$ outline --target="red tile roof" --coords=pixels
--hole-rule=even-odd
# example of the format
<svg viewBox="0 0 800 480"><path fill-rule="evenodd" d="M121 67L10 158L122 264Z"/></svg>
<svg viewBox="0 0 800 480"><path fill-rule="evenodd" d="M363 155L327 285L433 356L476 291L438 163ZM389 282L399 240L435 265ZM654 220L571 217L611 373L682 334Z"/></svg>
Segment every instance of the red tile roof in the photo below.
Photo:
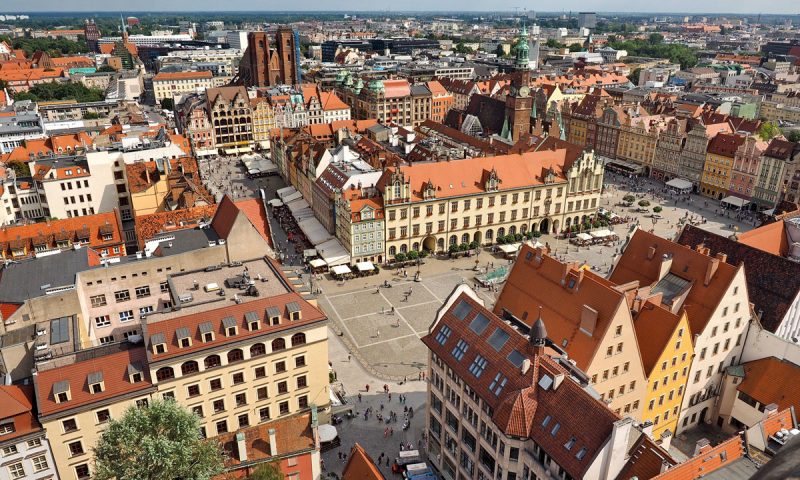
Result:
<svg viewBox="0 0 800 480"><path fill-rule="evenodd" d="M751 247L774 255L783 257L787 256L789 249L788 238L785 232L784 219L768 224L755 229L738 234L738 242Z"/></svg>
<svg viewBox="0 0 800 480"><path fill-rule="evenodd" d="M708 446L702 448L699 454L653 478L660 480L695 480L711 473L732 463L736 460L745 456L746 452L746 447L744 439L737 435L714 447Z"/></svg>
<svg viewBox="0 0 800 480"><path fill-rule="evenodd" d="M178 230L189 228L196 228L198 222L202 220L207 221L214 217L217 208L217 204L200 206L172 211L167 211L155 213L147 215L137 215L135 218L135 228L137 235L137 240L140 248L143 248L146 242L162 232Z"/></svg>
<svg viewBox="0 0 800 480"><path fill-rule="evenodd" d="M665 468L669 468L673 466L677 463L670 455L670 454L654 443L648 436L643 434L638 439L631 450L631 454L627 462L616 478L618 480L630 480L634 478L641 480L647 480L657 476L663 472Z"/></svg>
<svg viewBox="0 0 800 480"><path fill-rule="evenodd" d="M634 319L634 327L646 378L649 378L666 348L670 343L672 337L686 313L682 311L682 315L677 315L660 305L648 300Z"/></svg>
<svg viewBox="0 0 800 480"><path fill-rule="evenodd" d="M265 462L272 458L269 431L274 428L276 440L276 448L281 458L289 457L313 451L315 447L315 441L310 412L301 413L270 422L261 424L241 430L220 435L214 438L221 444L226 455L226 469L233 470L243 463L240 459L236 437L238 433L243 433L245 437L247 459L244 463L248 465Z"/></svg>
<svg viewBox="0 0 800 480"><path fill-rule="evenodd" d="M736 389L748 395L764 405L775 403L780 411L794 406L795 410L800 410L800 391L797 387L800 383L800 366L787 360L783 360L773 357L769 357L744 363L745 376Z"/></svg>
<svg viewBox="0 0 800 480"><path fill-rule="evenodd" d="M669 254L673 257L669 272L692 283L683 305L688 315L691 330L694 335L702 333L712 314L727 291L739 268L685 246L673 242L640 229L635 232L628 245L618 261L610 277L611 282L619 285L636 281L642 286L654 284L660 280L660 268L663 255ZM707 285L706 276L708 272L713 272ZM652 257L648 258L650 248L654 249Z"/></svg>
<svg viewBox="0 0 800 480"><path fill-rule="evenodd" d="M283 294L237 304L226 304L221 307L155 322L148 325L148 347L150 347L150 339L156 334L164 334L168 351L162 354L152 354L152 363L193 352L203 351L209 348L234 342L253 337L306 325L326 319L325 315L295 292ZM199 325L209 321L213 326L216 334L212 342L202 342ZM192 346L184 348L179 347L176 330L183 327L188 328L192 339ZM226 337L221 320L232 316L236 321L238 333L233 337ZM276 307L282 314L280 326L269 325L265 310L270 307ZM250 331L245 322L245 313L255 312L261 322L262 328L255 331ZM301 308L301 320L289 321L287 305L294 302Z"/></svg>
<svg viewBox="0 0 800 480"><path fill-rule="evenodd" d="M777 411L762 421L763 428L765 435L772 436L783 429L790 430L797 427L794 420L791 408L785 408L787 409Z"/></svg>
<svg viewBox="0 0 800 480"><path fill-rule="evenodd" d="M18 226L7 226L0 228L0 253L7 258L13 257L12 249L26 247L29 257L35 253L35 246L46 245L48 249L58 248L56 242L66 240L70 242L69 248L85 239L89 242L87 246L97 249L109 249L109 256L125 256L124 241L121 229L121 223L117 210L115 210L110 212ZM116 255L109 247L120 246L120 252ZM111 234L111 240L104 240L103 235Z"/></svg>
<svg viewBox="0 0 800 480"><path fill-rule="evenodd" d="M7 434L0 434L0 442L4 443L9 440L25 436L42 428L35 416L34 405L34 389L32 385L4 385L0 387L0 405L2 405L2 409L0 409L0 420L5 420L10 419L13 421L14 431Z"/></svg>
<svg viewBox="0 0 800 480"><path fill-rule="evenodd" d="M627 307L625 296L606 281L574 264L565 264L542 252L540 264L536 262L537 251L528 245L523 246L494 308L496 314L501 314L504 309L531 325L535 321L538 310L542 306L542 317L546 319L548 335L555 343L562 346L581 369L587 369L613 317L621 306ZM582 312L584 303L599 312L593 336L580 331ZM577 275L579 288L570 290L561 282L568 274ZM532 256L532 260L527 260L528 255Z"/></svg>
<svg viewBox="0 0 800 480"><path fill-rule="evenodd" d="M342 480L385 480L384 476L369 455L357 441L352 448L349 457L342 474Z"/></svg>
<svg viewBox="0 0 800 480"><path fill-rule="evenodd" d="M37 385L38 404L40 416L47 416L135 392L143 392L153 387L151 383L147 366L147 354L144 347L140 346L108 354L39 372L34 378ZM71 399L63 403L56 403L53 388L55 384L64 381L68 381ZM94 394L89 391L88 374L103 372L104 392ZM137 365L142 371L142 381L133 384L129 379L128 370L129 365Z"/></svg>
<svg viewBox="0 0 800 480"><path fill-rule="evenodd" d="M581 478L609 439L618 417L573 379L562 363L536 347L525 336L481 305L466 293L461 293L442 314L441 319L431 328L431 333L422 338L423 343L434 353L494 411L492 418L494 424L507 435L532 439L573 478ZM486 360L485 368L477 378L472 365L479 355ZM460 361L452 352L462 339L468 346ZM526 370L511 361L508 355L518 355L520 365L523 358L530 360L530 367ZM479 333L470 326L476 319L485 321L485 328ZM497 396L495 379L508 379ZM508 337L504 343L489 343L492 337ZM451 330L441 342L436 337L446 329ZM543 313L543 318L549 329L548 313ZM574 441L570 449L564 447L572 437ZM546 389L540 385L552 382ZM576 455L583 450L581 458Z"/></svg>
<svg viewBox="0 0 800 480"><path fill-rule="evenodd" d="M272 246L272 241L269 223L263 201L259 198L252 198L235 202L236 207L247 217L268 245Z"/></svg>

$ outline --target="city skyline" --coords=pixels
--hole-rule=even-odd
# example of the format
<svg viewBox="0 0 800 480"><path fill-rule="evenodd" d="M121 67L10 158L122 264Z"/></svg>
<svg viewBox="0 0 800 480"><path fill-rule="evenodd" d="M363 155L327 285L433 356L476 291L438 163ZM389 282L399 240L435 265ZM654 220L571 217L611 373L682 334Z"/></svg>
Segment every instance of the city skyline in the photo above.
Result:
<svg viewBox="0 0 800 480"><path fill-rule="evenodd" d="M92 0L70 0L66 2L54 0L40 0L33 5L23 0L10 0L2 9L7 13L118 12L311 12L317 11L329 13L340 11L344 14L354 12L468 12L485 13L514 11L517 7L508 7L503 10L488 9L486 3L475 0L458 1L454 0L445 0L436 3L436 8L431 8L429 3L416 0L404 0L397 2L372 2L364 0L333 2L314 0L307 2L301 7L287 10L285 4L273 5L269 2L254 9L253 3L243 0L232 0L221 5L213 0L173 0L167 9L161 1L149 0L138 3L132 11L130 3L119 0L111 0L104 2L102 10L98 10L96 2ZM664 5L670 8L657 8L640 11L630 9L641 5L623 0L614 0L607 2L585 0L564 6L563 12L594 11L602 13L626 12L648 14L735 14L739 15L778 14L800 15L797 4L789 0L777 0L767 5L768 9L753 10L753 3L741 1L726 2L715 0L700 3L681 0ZM534 4L529 8L521 6L519 10L537 11Z"/></svg>

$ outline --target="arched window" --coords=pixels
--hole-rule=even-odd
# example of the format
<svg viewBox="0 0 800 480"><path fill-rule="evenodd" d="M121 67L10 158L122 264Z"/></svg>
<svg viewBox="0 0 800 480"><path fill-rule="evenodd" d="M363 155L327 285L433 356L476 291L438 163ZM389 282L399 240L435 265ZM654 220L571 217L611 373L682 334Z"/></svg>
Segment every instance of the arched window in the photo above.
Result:
<svg viewBox="0 0 800 480"><path fill-rule="evenodd" d="M400 251L403 253L407 253L408 248L407 245L408 244L401 244L400 247Z"/></svg>
<svg viewBox="0 0 800 480"><path fill-rule="evenodd" d="M244 359L243 352L242 350L237 348L228 352L227 357L228 359L228 363L232 363L236 362L241 361Z"/></svg>
<svg viewBox="0 0 800 480"><path fill-rule="evenodd" d="M278 338L272 341L272 351L277 351L282 350L286 348L286 344L284 339L282 338Z"/></svg>
<svg viewBox="0 0 800 480"><path fill-rule="evenodd" d="M258 343L253 345L250 347L250 356L253 357L264 355L266 354L266 348L264 344L262 343Z"/></svg>
<svg viewBox="0 0 800 480"><path fill-rule="evenodd" d="M295 346L302 345L306 343L306 337L304 333L300 332L295 334L291 337L291 343L293 347Z"/></svg>
<svg viewBox="0 0 800 480"><path fill-rule="evenodd" d="M469 243L470 241L470 237L468 233L464 233L461 238L461 242L464 243Z"/></svg>
<svg viewBox="0 0 800 480"><path fill-rule="evenodd" d="M449 239L449 245L455 245L457 242L457 238L455 235L451 235Z"/></svg>
<svg viewBox="0 0 800 480"><path fill-rule="evenodd" d="M419 251L420 247L419 249L420 245L419 242L414 242L412 248L412 250L417 251Z"/></svg>
<svg viewBox="0 0 800 480"><path fill-rule="evenodd" d="M505 235L505 231L504 227L502 227L498 229L497 234L498 237L502 237Z"/></svg>
<svg viewBox="0 0 800 480"><path fill-rule="evenodd" d="M170 367L162 367L156 371L156 377L158 381L162 381L174 378L174 370Z"/></svg>
<svg viewBox="0 0 800 480"><path fill-rule="evenodd" d="M396 251L397 251L395 246L391 246L389 249L389 255L393 256L396 255Z"/></svg>
<svg viewBox="0 0 800 480"><path fill-rule="evenodd" d="M509 227L509 234L513 235L516 234L516 226L511 225L513 226Z"/></svg>
<svg viewBox="0 0 800 480"><path fill-rule="evenodd" d="M182 375L186 375L198 372L199 368L197 361L188 361L181 364L181 369Z"/></svg>
<svg viewBox="0 0 800 480"><path fill-rule="evenodd" d="M486 237L487 241L492 241L494 237L494 233L492 229L488 229L486 232Z"/></svg>
<svg viewBox="0 0 800 480"><path fill-rule="evenodd" d="M204 363L205 369L209 369L221 366L221 360L219 356L220 355L210 355L204 359Z"/></svg>

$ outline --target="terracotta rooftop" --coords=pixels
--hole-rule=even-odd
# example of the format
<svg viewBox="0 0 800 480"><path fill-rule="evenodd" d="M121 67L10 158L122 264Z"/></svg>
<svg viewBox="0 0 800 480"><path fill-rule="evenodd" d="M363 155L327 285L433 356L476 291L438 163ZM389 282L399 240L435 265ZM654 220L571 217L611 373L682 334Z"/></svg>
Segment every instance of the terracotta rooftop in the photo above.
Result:
<svg viewBox="0 0 800 480"><path fill-rule="evenodd" d="M265 241L272 247L272 240L269 223L263 201L258 198L250 199L240 200L235 203L236 207L243 213L244 213Z"/></svg>
<svg viewBox="0 0 800 480"><path fill-rule="evenodd" d="M39 372L34 377L37 386L38 404L40 416L44 417L64 411L86 406L112 398L139 391L143 392L153 387L150 380L145 348L140 346L78 361L74 363ZM91 393L88 381L89 374L102 373L104 389L101 393ZM62 391L69 388L70 400L57 404L55 397L56 391ZM133 383L130 378L135 371L141 374L141 381Z"/></svg>
<svg viewBox="0 0 800 480"><path fill-rule="evenodd" d="M446 198L478 193L486 191L485 181L489 173L495 170L500 181L498 192L533 185L541 185L545 183L544 173L551 169L556 182L566 182L564 169L567 163L567 150L560 149L490 157L477 157L446 162L430 162L416 163L412 165L387 169L379 184L379 188L383 188L395 169L400 169L410 183L412 201L422 201L424 186L429 180L434 185L436 198ZM460 172L458 178L453 177L454 167Z"/></svg>
<svg viewBox="0 0 800 480"><path fill-rule="evenodd" d="M161 233L189 228L196 228L199 221L206 221L213 218L217 209L217 205L213 204L171 211L160 212L147 215L137 215L135 219L135 228L140 249L143 248L146 241L152 239Z"/></svg>
<svg viewBox="0 0 800 480"><path fill-rule="evenodd" d="M527 337L478 303L467 290L453 293L439 319L422 341L434 353L493 410L492 422L507 435L532 439L573 478L581 478L608 440L619 418L602 403L581 387L559 360L551 357L533 345ZM546 311L542 317L549 328L550 322ZM525 360L531 361L529 368Z"/></svg>
<svg viewBox="0 0 800 480"><path fill-rule="evenodd" d="M311 413L307 411L284 418L215 437L220 443L226 455L226 468L230 470L235 469L243 463L249 465L256 463L262 463L272 458L269 431L275 429L276 451L280 457L285 457L312 451L316 448L312 424ZM247 458L245 462L241 462L236 437L240 433L244 434Z"/></svg>
<svg viewBox="0 0 800 480"><path fill-rule="evenodd" d="M743 392L765 405L773 403L778 405L779 411L793 406L795 410L800 410L800 389L796 388L800 379L800 366L786 360L780 360L774 356L744 363L745 376L736 389Z"/></svg>
<svg viewBox="0 0 800 480"><path fill-rule="evenodd" d="M720 133L713 138L709 143L707 150L708 153L733 158L739 148L747 138L741 135L733 134Z"/></svg>
<svg viewBox="0 0 800 480"><path fill-rule="evenodd" d="M617 480L630 480L634 478L641 480L647 480L657 476L665 470L677 464L670 454L657 445L646 435L641 435L632 448L630 456L625 465L616 477Z"/></svg>
<svg viewBox="0 0 800 480"><path fill-rule="evenodd" d="M546 321L549 338L556 344L564 348L580 369L587 369L604 334L618 309L627 306L625 295L603 279L583 269L579 269L577 264L565 264L547 254L524 244L494 308L495 314L501 315L504 309L529 325L535 321L540 307L542 316ZM598 311L596 326L592 335L585 334L580 327L584 304ZM576 286L569 290L564 280L568 275L575 276ZM540 254L541 261L537 260Z"/></svg>
<svg viewBox="0 0 800 480"><path fill-rule="evenodd" d="M10 440L24 436L36 431L41 430L41 426L36 418L34 405L35 401L34 396L34 389L32 385L2 385L0 388L0 405L4 406L0 412L0 423L5 424L8 419L13 423L13 431L5 434L0 434L0 443L4 443Z"/></svg>
<svg viewBox="0 0 800 480"><path fill-rule="evenodd" d="M111 250L107 253L111 256L125 256L124 241L121 229L120 219L116 210L110 212L18 226L5 226L0 229L0 255L6 258L15 258L13 250L24 248L28 251L24 256L33 256L36 252L36 248L49 250L59 248L72 248L76 244L81 244L96 249L109 248L113 246L121 246L120 252L116 253ZM68 242L67 246L59 247L58 242ZM103 238L110 235L108 241Z"/></svg>
<svg viewBox="0 0 800 480"><path fill-rule="evenodd" d="M660 271L661 262L665 254L671 256L671 265L669 271L676 277L688 282L689 290L682 306L687 312L692 333L697 335L703 331L713 312L727 291L739 267L735 267L716 258L704 254L686 246L678 244L640 229L635 232L611 274L610 281L618 285L638 281L641 286L654 285L661 280Z"/></svg>
<svg viewBox="0 0 800 480"><path fill-rule="evenodd" d="M670 344L671 338L687 313L683 312L678 316L662 306L647 300L634 319L634 327L646 378L649 378L666 347Z"/></svg>
<svg viewBox="0 0 800 480"><path fill-rule="evenodd" d="M384 476L369 455L357 441L352 448L346 464L342 473L342 480L385 480Z"/></svg>
<svg viewBox="0 0 800 480"><path fill-rule="evenodd" d="M742 437L737 435L715 446L708 445L702 448L700 453L688 460L679 464L659 475L652 478L660 480L694 480L708 475L731 464L746 455L746 443Z"/></svg>

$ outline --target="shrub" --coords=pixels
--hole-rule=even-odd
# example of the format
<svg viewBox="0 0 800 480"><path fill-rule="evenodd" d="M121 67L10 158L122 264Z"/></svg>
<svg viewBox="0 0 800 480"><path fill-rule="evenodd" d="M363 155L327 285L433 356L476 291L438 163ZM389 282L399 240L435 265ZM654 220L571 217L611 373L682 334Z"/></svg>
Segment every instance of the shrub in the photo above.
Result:
<svg viewBox="0 0 800 480"><path fill-rule="evenodd" d="M653 212L655 213L659 213L663 210L661 206L656 206L653 208Z"/></svg>
<svg viewBox="0 0 800 480"><path fill-rule="evenodd" d="M635 196L631 194L628 194L623 197L623 201L631 203L635 201Z"/></svg>
<svg viewBox="0 0 800 480"><path fill-rule="evenodd" d="M641 207L648 207L650 204L651 203L647 200L643 200L645 199L638 201L638 205Z"/></svg>
<svg viewBox="0 0 800 480"><path fill-rule="evenodd" d="M401 252L398 252L395 256L395 261L398 262L403 262L405 261L407 257L405 253Z"/></svg>

